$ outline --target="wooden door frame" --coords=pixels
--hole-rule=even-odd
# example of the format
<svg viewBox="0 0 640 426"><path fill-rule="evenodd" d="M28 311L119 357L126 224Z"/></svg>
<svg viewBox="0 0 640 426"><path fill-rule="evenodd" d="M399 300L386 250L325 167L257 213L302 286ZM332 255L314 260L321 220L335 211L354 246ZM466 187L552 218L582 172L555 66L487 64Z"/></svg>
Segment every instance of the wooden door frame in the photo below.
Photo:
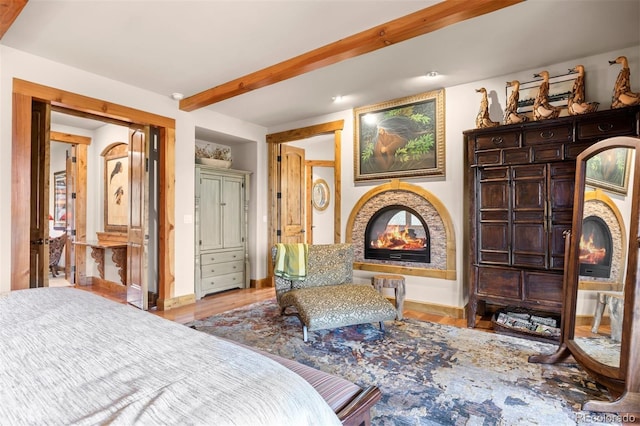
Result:
<svg viewBox="0 0 640 426"><path fill-rule="evenodd" d="M77 172L75 178L75 194L76 192L74 215L73 220L75 221L74 228L76 232L75 239L80 240L86 240L86 210L87 188L87 152L92 140L90 137L65 133L50 131L49 143L54 142L67 144L76 146L76 163ZM74 280L77 285L80 281L77 275L78 271L85 269L84 256L75 256L76 260L81 259L75 263L75 274ZM70 260L69 250L65 250L65 275L74 273L73 271L67 271ZM75 252L85 253L85 247L76 247ZM71 241L71 236L68 236L67 242Z"/></svg>
<svg viewBox="0 0 640 426"><path fill-rule="evenodd" d="M273 277L273 269L271 265L271 247L277 242L278 218L277 212L278 204L277 192L278 188L278 145L283 143L301 140L320 135L334 133L334 139L334 243L341 242L341 137L344 126L344 120L337 120L316 125L279 132L266 135L266 141L268 145L268 197L269 201L268 210L268 224L267 267L268 277Z"/></svg>
<svg viewBox="0 0 640 426"><path fill-rule="evenodd" d="M33 99L76 112L80 115L99 117L107 120L114 120L132 125L151 125L159 128L160 163L159 168L159 232L158 253L159 257L158 310L170 309L181 302L173 299L175 288L174 266L175 260L174 238L175 220L175 120L170 118L31 82L14 78L12 94L12 132L11 249L11 290L29 288L29 217L19 212L30 203L31 107Z"/></svg>
<svg viewBox="0 0 640 426"><path fill-rule="evenodd" d="M328 167L335 168L335 162L328 160L309 160L305 161L306 189L306 199L305 203L308 213L306 217L306 233L307 241L309 244L313 243L313 206L312 199L313 177L313 167Z"/></svg>

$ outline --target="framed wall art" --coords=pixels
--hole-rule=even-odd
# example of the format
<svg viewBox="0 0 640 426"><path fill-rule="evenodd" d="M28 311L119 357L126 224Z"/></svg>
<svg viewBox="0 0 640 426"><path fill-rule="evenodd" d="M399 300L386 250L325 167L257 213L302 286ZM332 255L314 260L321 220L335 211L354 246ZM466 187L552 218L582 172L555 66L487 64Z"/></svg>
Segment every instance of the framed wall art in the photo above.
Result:
<svg viewBox="0 0 640 426"><path fill-rule="evenodd" d="M577 73L571 73L549 78L549 94L548 96L550 105L566 108L568 103L568 99L572 92L574 83L579 74ZM519 89L519 96L517 113L532 113L533 107L542 79L521 83ZM508 85L506 87L506 99L509 99L514 88Z"/></svg>
<svg viewBox="0 0 640 426"><path fill-rule="evenodd" d="M630 169L630 165L632 157L632 150L625 148L618 148L605 151L589 159L586 169L586 184L613 192L625 195L627 194Z"/></svg>
<svg viewBox="0 0 640 426"><path fill-rule="evenodd" d="M64 171L54 172L54 188L53 192L54 196L53 205L54 209L53 218L53 228L56 230L66 230L66 172Z"/></svg>
<svg viewBox="0 0 640 426"><path fill-rule="evenodd" d="M127 154L122 153L123 147L119 146L115 149L109 155L105 155L104 200L105 215L104 218L104 230L108 232L127 232L129 207L128 208L129 192L129 180L128 175L129 171L128 156ZM126 144L123 149L127 149Z"/></svg>
<svg viewBox="0 0 640 426"><path fill-rule="evenodd" d="M439 90L354 109L354 181L361 181L408 177L437 176L445 176L444 88Z"/></svg>

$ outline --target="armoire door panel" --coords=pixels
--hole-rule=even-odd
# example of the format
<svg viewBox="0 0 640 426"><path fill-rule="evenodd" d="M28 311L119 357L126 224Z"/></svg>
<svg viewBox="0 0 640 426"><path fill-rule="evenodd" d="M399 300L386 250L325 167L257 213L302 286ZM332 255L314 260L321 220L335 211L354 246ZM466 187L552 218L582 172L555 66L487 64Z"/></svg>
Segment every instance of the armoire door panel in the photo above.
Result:
<svg viewBox="0 0 640 426"><path fill-rule="evenodd" d="M217 249L223 247L221 222L222 224L222 212L221 208L222 196L222 178L218 176L202 174L200 185L200 212L206 212L206 214L200 214L199 219L200 233L199 238L200 250L206 250Z"/></svg>
<svg viewBox="0 0 640 426"><path fill-rule="evenodd" d="M236 248L244 246L243 221L238 219L243 216L243 179L238 177L225 177L223 181L224 185L222 209L223 213L223 218L222 222L224 231L223 236L223 246L226 248Z"/></svg>

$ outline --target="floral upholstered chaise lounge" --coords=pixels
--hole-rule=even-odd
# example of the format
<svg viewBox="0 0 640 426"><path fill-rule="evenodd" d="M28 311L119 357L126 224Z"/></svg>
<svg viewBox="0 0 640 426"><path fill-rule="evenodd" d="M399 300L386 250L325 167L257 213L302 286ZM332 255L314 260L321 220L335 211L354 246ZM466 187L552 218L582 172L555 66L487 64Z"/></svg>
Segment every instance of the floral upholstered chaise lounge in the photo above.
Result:
<svg viewBox="0 0 640 426"><path fill-rule="evenodd" d="M375 290L370 284L356 284L352 283L353 267L353 248L351 244L326 244L324 245L308 245L308 254L306 268L306 276L302 279L288 279L276 274L275 285L277 301L283 314L296 316L301 320L303 327L303 340L308 341L308 331L379 322L381 329L384 333L384 321L395 320L396 310L392 303ZM273 247L272 254L275 263L277 256L277 248Z"/></svg>

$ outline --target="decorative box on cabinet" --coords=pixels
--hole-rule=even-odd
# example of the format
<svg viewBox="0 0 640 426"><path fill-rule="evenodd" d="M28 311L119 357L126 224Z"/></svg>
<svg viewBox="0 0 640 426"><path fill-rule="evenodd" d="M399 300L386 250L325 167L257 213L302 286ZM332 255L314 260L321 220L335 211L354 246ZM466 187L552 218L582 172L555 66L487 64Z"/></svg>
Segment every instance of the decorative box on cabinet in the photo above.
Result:
<svg viewBox="0 0 640 426"><path fill-rule="evenodd" d="M208 294L234 288L247 288L249 284L249 265L247 245L247 227L249 172L227 169L220 169L203 165L196 165L195 190L195 291L197 300Z"/></svg>
<svg viewBox="0 0 640 426"><path fill-rule="evenodd" d="M466 263L465 278L469 299L466 312L468 327L475 327L476 314L484 314L486 304L516 307L557 314L561 313L563 304L564 231L571 229L575 172L575 159L580 152L597 141L614 136L639 136L639 107L631 107L551 120L501 126L496 128L467 130L463 133L466 147L465 170L466 207L469 217L465 232L469 256Z"/></svg>

